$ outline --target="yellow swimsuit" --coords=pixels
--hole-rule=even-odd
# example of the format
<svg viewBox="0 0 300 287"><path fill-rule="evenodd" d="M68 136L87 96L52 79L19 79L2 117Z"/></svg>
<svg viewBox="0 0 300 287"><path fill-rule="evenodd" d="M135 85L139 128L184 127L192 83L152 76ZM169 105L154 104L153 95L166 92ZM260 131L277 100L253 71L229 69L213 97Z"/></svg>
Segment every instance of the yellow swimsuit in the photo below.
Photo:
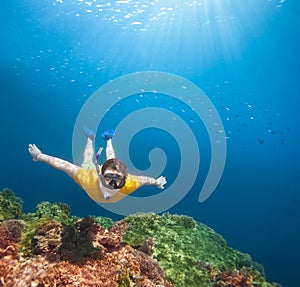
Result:
<svg viewBox="0 0 300 287"><path fill-rule="evenodd" d="M74 174L74 181L80 185L86 192L91 199L97 202L116 202L120 200L127 195L131 193L141 186L141 183L138 177L133 175L128 174L126 180L125 186L122 187L118 193L117 193L108 200L104 198L99 186L98 179L98 175L96 169L87 169L81 168ZM101 166L100 169L101 171Z"/></svg>

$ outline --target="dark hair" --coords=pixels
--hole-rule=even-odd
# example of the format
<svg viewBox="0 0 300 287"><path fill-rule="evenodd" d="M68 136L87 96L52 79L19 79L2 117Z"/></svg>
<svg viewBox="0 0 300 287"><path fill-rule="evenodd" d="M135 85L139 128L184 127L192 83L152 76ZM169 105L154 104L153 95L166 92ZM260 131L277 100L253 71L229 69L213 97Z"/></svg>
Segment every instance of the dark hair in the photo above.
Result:
<svg viewBox="0 0 300 287"><path fill-rule="evenodd" d="M108 169L119 172L124 176L126 177L128 173L127 171L127 167L126 167L125 163L120 160L116 158L114 158L106 161L102 166L101 172L102 174L104 173L106 169Z"/></svg>

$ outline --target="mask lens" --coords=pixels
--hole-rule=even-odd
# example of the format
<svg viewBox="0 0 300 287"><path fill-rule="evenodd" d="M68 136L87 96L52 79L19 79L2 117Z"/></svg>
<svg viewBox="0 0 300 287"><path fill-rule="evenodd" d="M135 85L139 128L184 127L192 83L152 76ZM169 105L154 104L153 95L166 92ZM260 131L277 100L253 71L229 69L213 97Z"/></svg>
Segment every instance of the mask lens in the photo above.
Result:
<svg viewBox="0 0 300 287"><path fill-rule="evenodd" d="M125 184L125 177L119 174L111 173L106 173L108 174L104 174L103 176L105 180L106 184L114 188L114 189L118 189L124 186Z"/></svg>

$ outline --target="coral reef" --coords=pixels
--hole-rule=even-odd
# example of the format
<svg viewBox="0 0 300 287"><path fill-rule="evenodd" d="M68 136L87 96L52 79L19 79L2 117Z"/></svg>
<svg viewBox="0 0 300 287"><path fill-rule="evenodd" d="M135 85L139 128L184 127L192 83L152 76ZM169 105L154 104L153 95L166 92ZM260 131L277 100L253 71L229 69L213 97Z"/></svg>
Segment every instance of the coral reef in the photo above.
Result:
<svg viewBox="0 0 300 287"><path fill-rule="evenodd" d="M70 209L66 204L42 202L37 206L35 213L23 214L15 202L22 202L15 198L12 192L6 190L3 197L0 192L0 198L5 198L6 204L1 210L2 214L11 214L7 217L3 217L0 227L0 287L58 286L129 287L133 286L140 287L217 287L232 286L248 287L253 286L274 287L279 285L266 282L262 266L252 261L250 256L228 247L224 239L207 226L196 222L191 217L168 214L159 215L153 214L135 214L115 223L110 219L99 217L88 217L81 219L70 215ZM11 199L11 204L6 202ZM19 211L14 213L10 210Z"/></svg>
<svg viewBox="0 0 300 287"><path fill-rule="evenodd" d="M17 219L21 217L22 216L22 212L23 202L20 198L16 197L15 196L13 192L9 189L5 188L0 193L0 222L4 220L13 219Z"/></svg>

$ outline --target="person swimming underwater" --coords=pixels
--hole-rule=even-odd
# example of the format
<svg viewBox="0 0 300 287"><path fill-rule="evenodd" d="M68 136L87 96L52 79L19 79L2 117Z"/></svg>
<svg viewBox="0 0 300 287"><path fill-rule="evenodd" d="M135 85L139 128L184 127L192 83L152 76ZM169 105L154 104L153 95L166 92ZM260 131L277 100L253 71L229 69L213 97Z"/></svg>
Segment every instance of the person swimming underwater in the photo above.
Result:
<svg viewBox="0 0 300 287"><path fill-rule="evenodd" d="M115 152L113 148L112 141L114 134L114 130L109 130L102 133L102 137L106 140L106 161L101 165L98 164L98 159L101 153L102 149L101 147L96 155L95 163L93 160L94 155L93 142L95 138L94 133L84 126L83 131L87 138L87 142L83 154L83 161L80 167L65 160L42 153L40 149L34 144L29 144L28 150L34 161L41 161L59 170L63 171L68 175L73 178L76 183L83 188L91 199L97 202L116 202L135 191L135 190L144 185L155 185L162 190L167 181L165 177L161 176L156 179L151 177L132 175L128 173L125 163L115 157Z"/></svg>

